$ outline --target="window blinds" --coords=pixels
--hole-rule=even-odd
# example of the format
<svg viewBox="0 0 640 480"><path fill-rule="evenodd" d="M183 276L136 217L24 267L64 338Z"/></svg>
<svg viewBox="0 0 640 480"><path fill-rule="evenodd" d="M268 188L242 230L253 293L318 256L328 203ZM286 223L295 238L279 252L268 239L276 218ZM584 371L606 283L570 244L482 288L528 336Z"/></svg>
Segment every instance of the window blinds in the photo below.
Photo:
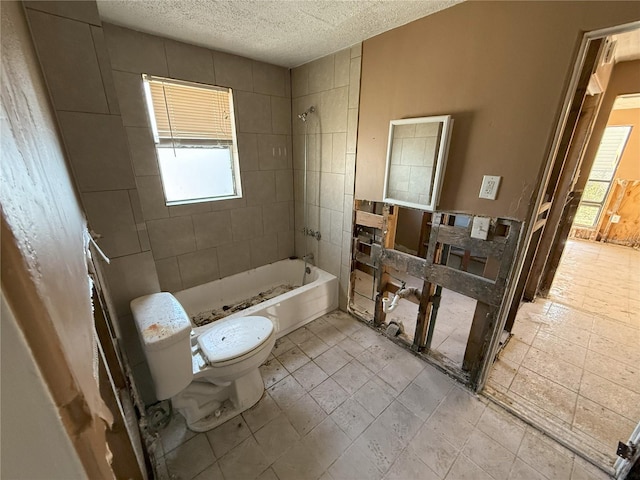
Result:
<svg viewBox="0 0 640 480"><path fill-rule="evenodd" d="M233 116L231 112L232 107L230 90L205 86L198 86L146 76L145 80L148 84L155 118L158 138L162 141L167 139L186 140L212 140L233 141L232 120Z"/></svg>

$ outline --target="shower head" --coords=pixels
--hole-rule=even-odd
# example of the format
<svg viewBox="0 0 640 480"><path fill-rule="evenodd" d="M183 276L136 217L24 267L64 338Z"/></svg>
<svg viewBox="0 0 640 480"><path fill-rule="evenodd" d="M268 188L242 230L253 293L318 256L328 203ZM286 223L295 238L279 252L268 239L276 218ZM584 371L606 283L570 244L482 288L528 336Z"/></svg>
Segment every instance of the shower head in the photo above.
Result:
<svg viewBox="0 0 640 480"><path fill-rule="evenodd" d="M307 110L297 116L304 122L306 122L307 114L315 112L315 108L314 106L310 106Z"/></svg>

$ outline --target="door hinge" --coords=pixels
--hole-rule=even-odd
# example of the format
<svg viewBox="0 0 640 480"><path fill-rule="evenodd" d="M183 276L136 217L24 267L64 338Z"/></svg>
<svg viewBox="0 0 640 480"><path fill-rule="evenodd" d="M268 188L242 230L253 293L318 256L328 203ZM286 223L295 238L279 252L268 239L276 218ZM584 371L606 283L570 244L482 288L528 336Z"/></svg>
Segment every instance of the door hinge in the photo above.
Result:
<svg viewBox="0 0 640 480"><path fill-rule="evenodd" d="M631 460L636 453L637 447L633 442L629 441L629 445L618 441L618 445L616 455L622 458L627 460Z"/></svg>

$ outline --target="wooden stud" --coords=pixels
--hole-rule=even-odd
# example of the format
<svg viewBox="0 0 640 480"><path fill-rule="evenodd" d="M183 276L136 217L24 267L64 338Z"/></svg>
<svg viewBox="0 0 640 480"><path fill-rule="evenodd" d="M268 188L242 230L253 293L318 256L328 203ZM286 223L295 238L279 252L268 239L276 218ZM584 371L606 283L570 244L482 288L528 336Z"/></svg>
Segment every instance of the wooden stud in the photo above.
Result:
<svg viewBox="0 0 640 480"><path fill-rule="evenodd" d="M432 303L432 298L435 291L436 285L427 281L423 281L422 294L420 300L416 322L416 326L413 344L411 348L415 351L422 351L426 345L427 333L429 322L431 314L433 304Z"/></svg>
<svg viewBox="0 0 640 480"><path fill-rule="evenodd" d="M356 211L356 224L364 226L376 228L382 230L384 222L384 216L380 215L363 211Z"/></svg>

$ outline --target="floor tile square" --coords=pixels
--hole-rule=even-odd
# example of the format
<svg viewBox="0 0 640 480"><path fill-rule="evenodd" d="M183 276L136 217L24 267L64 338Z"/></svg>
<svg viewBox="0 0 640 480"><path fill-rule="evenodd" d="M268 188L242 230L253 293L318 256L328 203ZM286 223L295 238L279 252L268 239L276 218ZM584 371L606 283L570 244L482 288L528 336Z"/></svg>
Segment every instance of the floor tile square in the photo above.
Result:
<svg viewBox="0 0 640 480"><path fill-rule="evenodd" d="M331 413L332 420L353 440L354 440L369 426L374 419L359 403L352 399L348 399Z"/></svg>
<svg viewBox="0 0 640 480"><path fill-rule="evenodd" d="M196 433L188 429L184 417L175 411L168 425L164 429L160 431L160 441L164 454L166 454L181 444L194 437Z"/></svg>
<svg viewBox="0 0 640 480"><path fill-rule="evenodd" d="M332 346L338 344L348 336L332 325L329 325L324 328L314 332L318 337L328 345Z"/></svg>
<svg viewBox="0 0 640 480"><path fill-rule="evenodd" d="M332 375L344 366L353 358L338 346L334 345L334 346L325 351L314 359L315 363L328 375Z"/></svg>
<svg viewBox="0 0 640 480"><path fill-rule="evenodd" d="M329 377L315 362L311 361L301 367L293 373L294 378L301 384L306 391L310 391Z"/></svg>
<svg viewBox="0 0 640 480"><path fill-rule="evenodd" d="M529 428L524 437L517 455L523 461L548 478L553 479L561 480L570 478L573 465L573 454L563 449L558 445L554 446L552 441L544 438L545 437Z"/></svg>
<svg viewBox="0 0 640 480"><path fill-rule="evenodd" d="M462 451L463 454L495 479L500 480L506 479L508 476L515 458L515 455L485 434L476 429L470 436Z"/></svg>
<svg viewBox="0 0 640 480"><path fill-rule="evenodd" d="M271 397L268 392L265 391L260 401L249 409L243 412L242 416L253 433L278 416L281 411L279 407Z"/></svg>
<svg viewBox="0 0 640 480"><path fill-rule="evenodd" d="M632 421L640 419L640 394L634 392L616 384L603 377L588 372L584 372L580 388L580 395L616 412Z"/></svg>
<svg viewBox="0 0 640 480"><path fill-rule="evenodd" d="M511 386L511 391L521 396L535 405L563 420L570 423L574 415L577 393L573 392L566 388L531 371L521 367L518 372Z"/></svg>
<svg viewBox="0 0 640 480"><path fill-rule="evenodd" d="M363 385L353 396L366 410L374 416L377 416L385 410L389 404L395 399L394 390L383 381L374 377Z"/></svg>
<svg viewBox="0 0 640 480"><path fill-rule="evenodd" d="M398 457L390 469L385 477L385 480L410 480L414 479L427 480L440 480L440 477L427 466L414 454L406 448Z"/></svg>
<svg viewBox="0 0 640 480"><path fill-rule="evenodd" d="M480 419L477 426L479 430L484 433L514 454L517 453L526 430L526 424L517 419L497 406L489 405L485 410Z"/></svg>
<svg viewBox="0 0 640 480"><path fill-rule="evenodd" d="M445 476L453 464L459 453L458 448L451 443L437 431L425 424L421 429L407 448L432 470L441 478Z"/></svg>
<svg viewBox="0 0 640 480"><path fill-rule="evenodd" d="M436 409L444 396L439 398L436 396L431 395L431 392L423 390L421 387L414 383L410 383L398 397L398 401L400 402L412 412L423 420L426 420Z"/></svg>
<svg viewBox="0 0 640 480"><path fill-rule="evenodd" d="M339 370L331 376L332 378L350 394L354 393L358 390L370 379L373 374L356 359L353 359Z"/></svg>
<svg viewBox="0 0 640 480"><path fill-rule="evenodd" d="M311 359L314 359L329 349L329 346L316 336L312 334L312 337L311 337L299 345L300 349Z"/></svg>
<svg viewBox="0 0 640 480"><path fill-rule="evenodd" d="M300 436L292 426L286 415L282 414L263 427L254 434L256 440L260 448L270 464L282 455L286 453L288 449L299 442Z"/></svg>
<svg viewBox="0 0 640 480"><path fill-rule="evenodd" d="M521 460L522 459L516 457L509 476L509 480L548 480L542 474L526 463Z"/></svg>
<svg viewBox="0 0 640 480"><path fill-rule="evenodd" d="M276 340L276 342L272 351L272 354L277 358L291 349L295 347L295 344L286 336Z"/></svg>
<svg viewBox="0 0 640 480"><path fill-rule="evenodd" d="M218 463L223 473L225 480L251 480L256 478L269 467L269 462L253 437L253 435L245 440L218 461Z"/></svg>
<svg viewBox="0 0 640 480"><path fill-rule="evenodd" d="M617 441L626 441L631 435L637 423L626 418L620 415L616 412L606 408L601 405L581 396L578 396L576 411L573 423L573 427L589 435L604 445L605 450L612 452L617 448Z"/></svg>
<svg viewBox="0 0 640 480"><path fill-rule="evenodd" d="M330 377L321 384L309 392L316 402L324 409L327 414L331 413L346 400L349 396L347 392Z"/></svg>
<svg viewBox="0 0 640 480"><path fill-rule="evenodd" d="M317 462L325 469L329 467L337 458L343 454L351 443L351 440L330 417L326 417L323 421L310 432L302 441L313 454Z"/></svg>
<svg viewBox="0 0 640 480"><path fill-rule="evenodd" d="M188 480L193 478L207 468L215 463L215 457L205 434L198 434L169 452L165 457L166 464L169 474Z"/></svg>
<svg viewBox="0 0 640 480"><path fill-rule="evenodd" d="M265 387L268 388L282 379L288 375L289 373L284 367L276 358L272 357L265 362L259 368Z"/></svg>
<svg viewBox="0 0 640 480"><path fill-rule="evenodd" d="M288 408L284 412L292 425L301 437L307 434L327 416L325 412L315 401L310 395L306 394Z"/></svg>
<svg viewBox="0 0 640 480"><path fill-rule="evenodd" d="M469 459L463 455L459 455L444 480L492 480L491 477L478 466Z"/></svg>
<svg viewBox="0 0 640 480"><path fill-rule="evenodd" d="M219 466L216 462L214 464L204 470L196 476L193 480L225 480Z"/></svg>
<svg viewBox="0 0 640 480"><path fill-rule="evenodd" d="M346 352L353 357L356 357L361 354L364 350L362 346L350 337L347 337L337 344Z"/></svg>
<svg viewBox="0 0 640 480"><path fill-rule="evenodd" d="M582 368L574 365L554 356L540 350L535 347L531 347L522 362L521 366L538 374L575 392L579 389L582 372Z"/></svg>
<svg viewBox="0 0 640 480"><path fill-rule="evenodd" d="M292 375L286 377L268 389L269 394L281 409L286 409L300 398L305 392L304 388L303 388Z"/></svg>
<svg viewBox="0 0 640 480"><path fill-rule="evenodd" d="M422 426L424 422L398 401L394 401L390 405L375 421L381 425L386 430L394 434L399 438L403 445L406 445L416 434Z"/></svg>
<svg viewBox="0 0 640 480"><path fill-rule="evenodd" d="M279 458L273 465L273 469L276 473L279 480L316 480L321 476L324 470L316 460L313 455L304 444L300 443L292 448L284 455Z"/></svg>
<svg viewBox="0 0 640 480"><path fill-rule="evenodd" d="M268 469L258 476L256 480L279 480L272 468L268 468Z"/></svg>
<svg viewBox="0 0 640 480"><path fill-rule="evenodd" d="M373 464L368 456L363 452L362 448L356 445L351 445L342 456L338 458L329 470L330 475L335 479L346 480L378 480L382 478L382 472Z"/></svg>
<svg viewBox="0 0 640 480"><path fill-rule="evenodd" d="M287 335L287 338L296 345L299 345L304 342L316 336L309 330L305 327L301 327Z"/></svg>
<svg viewBox="0 0 640 480"><path fill-rule="evenodd" d="M298 347L294 347L281 355L280 356L277 361L281 363L287 371L291 373L295 371L310 361L309 357Z"/></svg>
<svg viewBox="0 0 640 480"><path fill-rule="evenodd" d="M373 464L383 473L387 472L391 467L404 448L403 442L392 432L387 431L380 423L375 423L368 427L364 432L353 444L357 446L368 456Z"/></svg>
<svg viewBox="0 0 640 480"><path fill-rule="evenodd" d="M252 434L242 416L237 416L205 433L217 458L222 457L233 448L238 445L244 440Z"/></svg>

